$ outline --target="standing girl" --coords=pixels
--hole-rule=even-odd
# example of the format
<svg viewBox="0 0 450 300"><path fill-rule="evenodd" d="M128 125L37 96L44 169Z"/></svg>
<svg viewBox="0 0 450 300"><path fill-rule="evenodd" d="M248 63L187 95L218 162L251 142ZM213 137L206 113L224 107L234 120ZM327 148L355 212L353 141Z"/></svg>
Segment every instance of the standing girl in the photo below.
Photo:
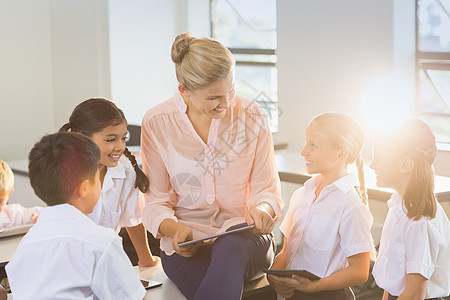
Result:
<svg viewBox="0 0 450 300"><path fill-rule="evenodd" d="M322 278L314 281L295 275L290 278L268 275L269 282L281 296L291 299L353 299L354 297L349 287L363 283L368 279L372 241L370 230L373 219L366 204L365 184L362 159L360 155L364 140L363 132L355 120L343 113L329 112L317 116L310 121L306 129L306 143L301 153L306 163L306 169L309 174L319 174L305 182L304 186L294 192L287 215L280 227L285 236L283 249L276 257L271 269L285 269L306 270ZM356 178L348 172L348 165L356 161L358 173L360 195L355 188Z"/></svg>
<svg viewBox="0 0 450 300"><path fill-rule="evenodd" d="M61 127L60 131L66 131L79 132L91 138L99 147L101 154L99 162L100 179L102 184L102 189L100 198L92 213L88 215L94 222L100 225L111 228L119 232L122 226L125 227L136 250L140 266L151 266L156 265L157 261L152 255L149 248L146 231L141 221L144 204L143 196L140 192L144 193L148 191L149 181L147 177L138 166L136 159L127 148L125 142L127 135L127 122L123 112L112 102L103 98L91 98L79 104L74 110L67 124Z"/></svg>
<svg viewBox="0 0 450 300"><path fill-rule="evenodd" d="M391 299L405 299L409 300L420 299L440 299L450 294L450 224L448 218L440 205L437 201L434 192L434 175L433 164L436 154L435 137L428 125L419 119L409 119L396 129L380 133L376 136L374 144L374 156L370 166L375 172L377 176L377 186L391 188L396 190L388 202L389 211L382 232L379 255L373 270L373 275L378 285L385 290L382 300Z"/></svg>

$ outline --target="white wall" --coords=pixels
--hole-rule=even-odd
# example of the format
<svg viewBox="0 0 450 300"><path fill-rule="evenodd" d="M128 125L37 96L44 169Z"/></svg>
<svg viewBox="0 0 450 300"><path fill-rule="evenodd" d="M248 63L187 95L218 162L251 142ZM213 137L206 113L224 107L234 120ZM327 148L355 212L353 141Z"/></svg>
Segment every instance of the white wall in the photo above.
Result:
<svg viewBox="0 0 450 300"><path fill-rule="evenodd" d="M66 123L75 106L85 99L98 96L110 98L109 45L108 36L108 0L51 0L51 20L53 87L55 118L55 129L59 129L62 125Z"/></svg>
<svg viewBox="0 0 450 300"><path fill-rule="evenodd" d="M0 158L4 160L11 160L27 157L29 150L42 134L53 129L54 119L53 93L52 86L52 57L50 23L50 2L42 0L38 1L20 0L11 1L4 0L0 2L0 35L1 39L0 54L0 128L2 139L0 150Z"/></svg>
<svg viewBox="0 0 450 300"><path fill-rule="evenodd" d="M371 80L381 75L393 73L394 67L393 38L393 6L391 0L372 1L368 0L336 1L332 0L314 1L290 1L277 1L278 35L278 44L277 51L278 63L279 105L283 112L279 120L279 131L275 136L275 141L288 142L290 151L299 151L304 143L304 130L309 120L314 116L325 111L334 110L347 112L359 119L358 104L361 99L364 86Z"/></svg>
<svg viewBox="0 0 450 300"><path fill-rule="evenodd" d="M109 80L109 52L107 26L107 0L38 0L20 0L16 1L0 1L0 35L2 39L0 50L0 99L2 115L0 119L0 126L4 140L0 149L0 158L7 161L25 159L33 144L45 134L53 132L66 122L75 105L88 97L101 96L109 97L110 93Z"/></svg>
<svg viewBox="0 0 450 300"><path fill-rule="evenodd" d="M194 36L201 37L209 35L209 0L168 0L164 1L156 0L135 0L131 1L109 0L109 21L111 80L112 99L124 112L130 124L140 124L146 110L173 96L177 88L177 83L174 65L170 57L171 46L176 35L187 31L191 32Z"/></svg>

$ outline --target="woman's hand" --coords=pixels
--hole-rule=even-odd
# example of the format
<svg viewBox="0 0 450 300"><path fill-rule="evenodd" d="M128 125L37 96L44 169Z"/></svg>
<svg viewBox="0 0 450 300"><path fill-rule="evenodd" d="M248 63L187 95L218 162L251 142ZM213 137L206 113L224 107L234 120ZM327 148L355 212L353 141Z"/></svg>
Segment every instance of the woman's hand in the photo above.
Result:
<svg viewBox="0 0 450 300"><path fill-rule="evenodd" d="M247 212L245 216L245 220L249 226L253 224L256 226L252 230L253 233L258 234L269 234L273 229L275 222L273 217L275 214L272 208L267 202L262 202L250 208Z"/></svg>
<svg viewBox="0 0 450 300"><path fill-rule="evenodd" d="M267 278L267 279L273 289L284 298L288 299L292 297L294 295L295 289L291 286L285 283L284 278L285 280L285 278L269 274L268 273Z"/></svg>
<svg viewBox="0 0 450 300"><path fill-rule="evenodd" d="M189 245L183 246L178 246L178 243L180 243L194 239L193 238L192 230L190 227L180 224L178 224L177 229L174 236L173 237L172 246L175 252L181 256L187 257L191 257L194 256L198 249L199 248L204 244L201 242Z"/></svg>

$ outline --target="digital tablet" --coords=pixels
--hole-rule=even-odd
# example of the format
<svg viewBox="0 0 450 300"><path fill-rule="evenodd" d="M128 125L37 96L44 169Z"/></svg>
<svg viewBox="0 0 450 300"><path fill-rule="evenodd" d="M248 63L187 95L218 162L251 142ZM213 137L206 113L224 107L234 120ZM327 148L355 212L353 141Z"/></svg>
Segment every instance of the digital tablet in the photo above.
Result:
<svg viewBox="0 0 450 300"><path fill-rule="evenodd" d="M142 279L140 280L145 289L149 289L157 287L162 285L162 282L151 280L142 280Z"/></svg>
<svg viewBox="0 0 450 300"><path fill-rule="evenodd" d="M25 225L19 226L4 228L5 229L0 229L0 238L5 237L13 236L15 235L19 235L27 233L29 229L34 225L32 224L29 224Z"/></svg>
<svg viewBox="0 0 450 300"><path fill-rule="evenodd" d="M254 228L254 225L247 225L245 226L230 230L220 233L212 235L197 239L183 242L176 245L180 246L184 246L192 244L197 243L204 241L222 236L229 234L250 230L250 229Z"/></svg>
<svg viewBox="0 0 450 300"><path fill-rule="evenodd" d="M270 274L281 277L290 277L293 275L297 275L308 278L308 279L313 280L317 280L321 279L320 277L308 271L304 270L264 270L265 273Z"/></svg>

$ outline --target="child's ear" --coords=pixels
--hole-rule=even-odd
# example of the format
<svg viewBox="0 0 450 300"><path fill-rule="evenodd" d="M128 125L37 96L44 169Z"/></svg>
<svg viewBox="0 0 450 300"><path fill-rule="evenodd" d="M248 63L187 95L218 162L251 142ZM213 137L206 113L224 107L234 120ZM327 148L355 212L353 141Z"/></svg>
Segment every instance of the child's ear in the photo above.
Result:
<svg viewBox="0 0 450 300"><path fill-rule="evenodd" d="M403 174L406 174L412 171L412 169L414 166L414 161L411 157L407 156L405 156L401 164L400 169Z"/></svg>
<svg viewBox="0 0 450 300"><path fill-rule="evenodd" d="M77 198L84 198L86 195L90 186L89 187L90 182L89 179L86 179L81 182L76 190L77 194Z"/></svg>
<svg viewBox="0 0 450 300"><path fill-rule="evenodd" d="M349 152L347 149L343 148L344 149L340 149L338 153L338 159L342 161L346 161L345 162L348 160Z"/></svg>
<svg viewBox="0 0 450 300"><path fill-rule="evenodd" d="M180 83L178 86L178 90L184 97L188 98L190 97L190 93L188 89L182 84Z"/></svg>

